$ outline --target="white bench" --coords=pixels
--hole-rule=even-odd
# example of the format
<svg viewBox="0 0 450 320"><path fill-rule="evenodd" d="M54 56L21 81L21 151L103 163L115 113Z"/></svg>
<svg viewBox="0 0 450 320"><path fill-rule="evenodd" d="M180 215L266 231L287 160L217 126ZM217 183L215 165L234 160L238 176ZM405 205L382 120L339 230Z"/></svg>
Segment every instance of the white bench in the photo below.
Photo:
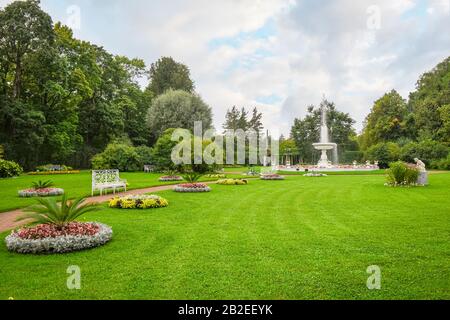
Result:
<svg viewBox="0 0 450 320"><path fill-rule="evenodd" d="M119 170L93 170L92 173L92 197L95 191L99 191L101 196L103 193L103 191L107 192L107 190L112 189L115 195L116 189L124 189L126 192L127 185L127 181L123 179L120 179Z"/></svg>

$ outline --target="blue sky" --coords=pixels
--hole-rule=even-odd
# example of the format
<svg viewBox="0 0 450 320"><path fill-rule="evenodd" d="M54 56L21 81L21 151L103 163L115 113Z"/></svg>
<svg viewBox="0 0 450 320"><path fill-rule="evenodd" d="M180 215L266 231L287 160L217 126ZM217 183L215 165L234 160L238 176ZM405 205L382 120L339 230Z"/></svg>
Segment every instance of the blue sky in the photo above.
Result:
<svg viewBox="0 0 450 320"><path fill-rule="evenodd" d="M450 0L338 0L334 1L322 0L311 1L293 0L173 0L169 1L123 0L42 0L42 6L55 20L72 26L77 37L103 46L112 53L142 58L149 64L162 56L171 56L189 66L198 91L214 111L216 128L221 128L226 109L234 105L252 107L257 106L263 111L265 126L275 134L281 133L288 134L294 118L304 116L308 105L319 104L323 95L336 103L338 109L349 113L358 121L356 128L360 129L375 100L395 87L406 99L421 74L431 69L450 54ZM0 0L0 6L11 1ZM74 24L79 19L80 25Z"/></svg>

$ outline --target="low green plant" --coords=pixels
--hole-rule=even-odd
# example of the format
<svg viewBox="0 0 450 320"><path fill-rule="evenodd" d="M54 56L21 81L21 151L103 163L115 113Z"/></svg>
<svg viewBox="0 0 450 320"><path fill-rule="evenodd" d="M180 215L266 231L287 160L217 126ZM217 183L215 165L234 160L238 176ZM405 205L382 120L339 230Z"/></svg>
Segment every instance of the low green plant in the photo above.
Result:
<svg viewBox="0 0 450 320"><path fill-rule="evenodd" d="M184 180L185 180L189 183L195 183L199 181L199 179L204 175L196 172L188 172L182 176Z"/></svg>
<svg viewBox="0 0 450 320"><path fill-rule="evenodd" d="M20 165L13 161L9 161L0 159L0 178L8 178L18 176L23 172L23 168Z"/></svg>
<svg viewBox="0 0 450 320"><path fill-rule="evenodd" d="M401 161L397 161L399 162L394 162L389 165L390 168L387 171L387 176L388 184L392 186L408 186L416 184L419 176L419 172L417 168L409 166L405 163Z"/></svg>
<svg viewBox="0 0 450 320"><path fill-rule="evenodd" d="M68 201L68 196L64 194L60 203L59 204L55 198L38 198L37 201L39 204L24 209L25 214L16 220L19 221L30 219L32 224L49 224L54 225L58 228L62 228L86 213L96 211L100 209L96 203L89 204L85 204L85 198L79 198L72 201Z"/></svg>
<svg viewBox="0 0 450 320"><path fill-rule="evenodd" d="M51 180L43 181L40 180L36 182L32 182L32 188L36 190L39 190L49 188L53 186L54 186L54 184Z"/></svg>

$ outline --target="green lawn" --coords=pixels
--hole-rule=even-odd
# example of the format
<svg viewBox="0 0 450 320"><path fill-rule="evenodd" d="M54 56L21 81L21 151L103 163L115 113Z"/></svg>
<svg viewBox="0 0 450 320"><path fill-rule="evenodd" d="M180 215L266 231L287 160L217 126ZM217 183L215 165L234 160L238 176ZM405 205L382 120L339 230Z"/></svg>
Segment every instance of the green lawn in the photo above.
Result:
<svg viewBox="0 0 450 320"><path fill-rule="evenodd" d="M210 194L179 194L169 191L158 193L171 201L168 208L145 211L125 211L109 209L88 215L84 220L104 222L112 226L115 233L113 241L104 247L72 254L47 256L26 256L8 253L4 244L0 245L0 299L11 297L18 299L396 299L450 299L450 173L430 176L431 186L424 188L384 188L384 178L380 176L334 176L323 178L288 177L286 181L268 181L252 180L248 186L214 186ZM81 268L82 289L73 291L66 289L66 268L74 264ZM371 265L378 265L382 272L382 290L368 291L366 268Z"/></svg>
<svg viewBox="0 0 450 320"><path fill-rule="evenodd" d="M50 180L54 182L56 187L63 188L68 195L72 198L91 195L91 171L83 171L79 174L56 175L46 176L39 176L23 175L16 178L4 179L0 179L0 213L28 206L36 201L31 198L19 198L18 191L23 189L27 189L31 187L32 182L41 180L43 181ZM134 173L120 173L120 177L127 180L130 190L169 184L175 184L178 182L159 182L159 178L165 174L159 173L152 173L136 172ZM238 175L227 175L230 177L241 177ZM203 182L212 179L202 178Z"/></svg>

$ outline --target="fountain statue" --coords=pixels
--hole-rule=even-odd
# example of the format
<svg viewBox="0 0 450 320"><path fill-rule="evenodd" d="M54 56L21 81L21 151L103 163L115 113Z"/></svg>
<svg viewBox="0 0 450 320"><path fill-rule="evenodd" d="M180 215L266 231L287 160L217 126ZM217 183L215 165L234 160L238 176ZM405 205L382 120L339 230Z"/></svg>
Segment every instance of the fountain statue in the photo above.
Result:
<svg viewBox="0 0 450 320"><path fill-rule="evenodd" d="M328 159L327 150L337 150L337 144L329 142L329 131L327 123L327 113L326 106L322 104L321 109L321 121L320 138L320 142L313 144L315 149L321 151L321 157L318 164L318 168L331 168L332 166Z"/></svg>

